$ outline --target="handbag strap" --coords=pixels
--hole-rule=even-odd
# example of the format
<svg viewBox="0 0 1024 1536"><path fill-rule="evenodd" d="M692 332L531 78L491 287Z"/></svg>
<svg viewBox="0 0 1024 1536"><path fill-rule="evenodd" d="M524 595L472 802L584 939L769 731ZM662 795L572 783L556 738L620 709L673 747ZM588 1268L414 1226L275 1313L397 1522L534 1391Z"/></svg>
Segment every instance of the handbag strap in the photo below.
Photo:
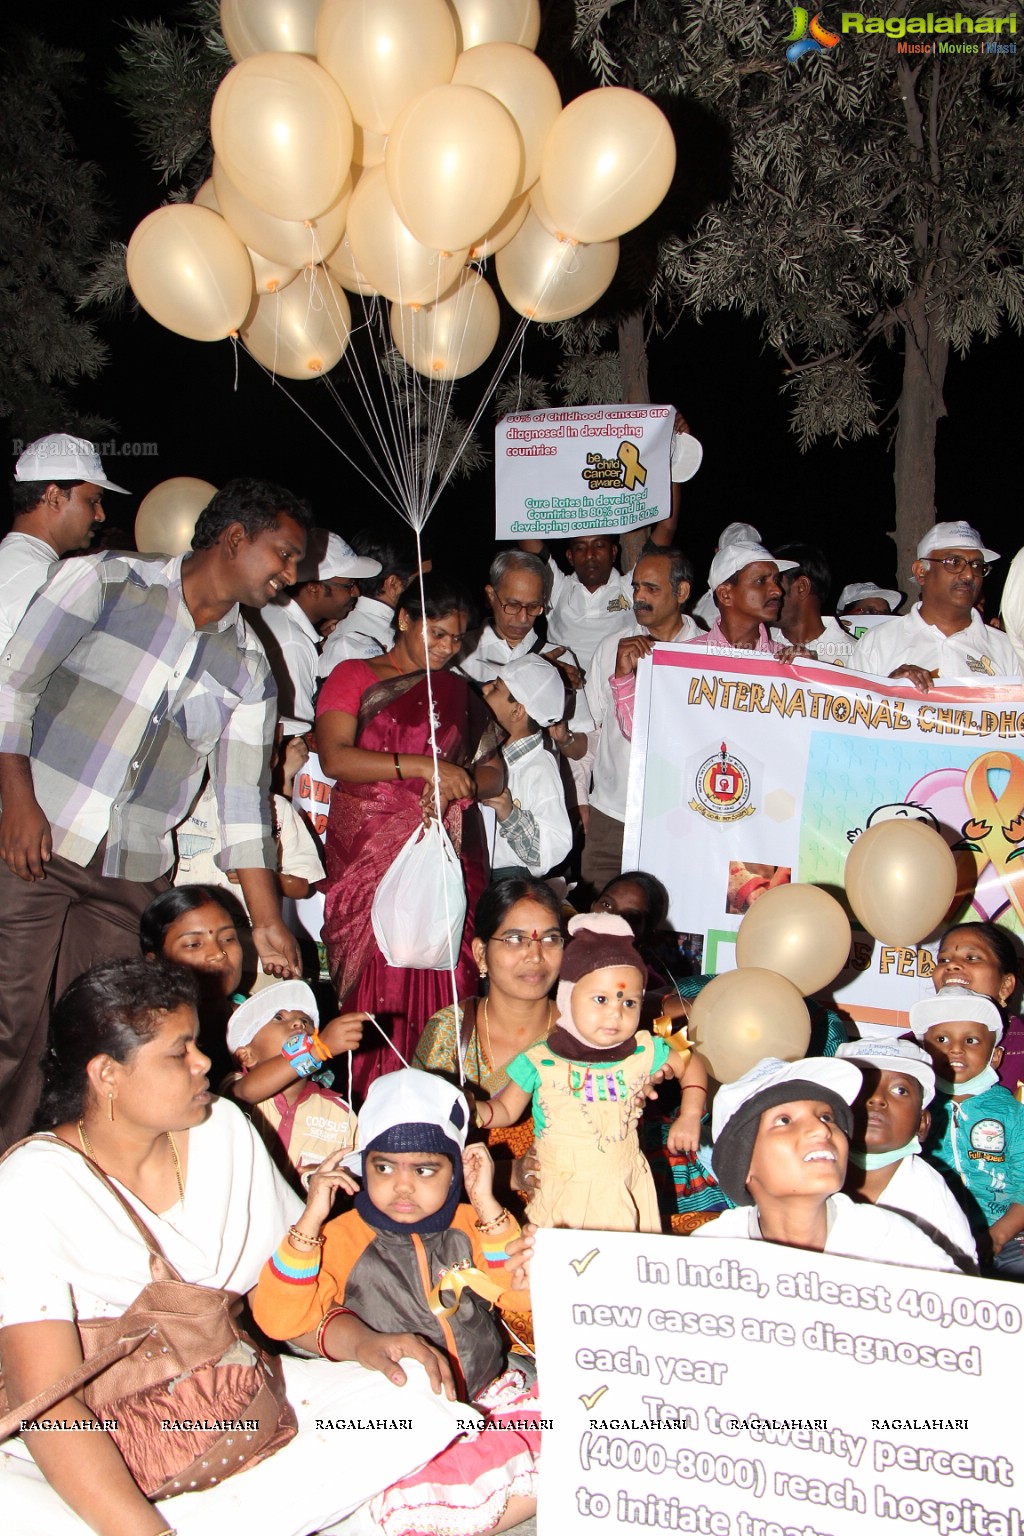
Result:
<svg viewBox="0 0 1024 1536"><path fill-rule="evenodd" d="M52 1133L42 1132L22 1139L11 1146L0 1158L0 1165L16 1150L33 1142L42 1142L52 1144L64 1149L81 1158L93 1174L116 1199L144 1242L152 1258L157 1258L166 1268L172 1280L181 1281L181 1276L163 1252L151 1231L134 1208L95 1160L84 1151Z"/></svg>
<svg viewBox="0 0 1024 1536"><path fill-rule="evenodd" d="M477 997L463 999L460 1005L463 1011L459 1040L459 1052L461 1059L465 1063L476 1025Z"/></svg>
<svg viewBox="0 0 1024 1536"><path fill-rule="evenodd" d="M148 1325L140 1331L124 1335L80 1364L57 1381L0 1417L0 1443L19 1429L23 1421L31 1421L60 1401L72 1394L116 1361L134 1352L153 1331Z"/></svg>

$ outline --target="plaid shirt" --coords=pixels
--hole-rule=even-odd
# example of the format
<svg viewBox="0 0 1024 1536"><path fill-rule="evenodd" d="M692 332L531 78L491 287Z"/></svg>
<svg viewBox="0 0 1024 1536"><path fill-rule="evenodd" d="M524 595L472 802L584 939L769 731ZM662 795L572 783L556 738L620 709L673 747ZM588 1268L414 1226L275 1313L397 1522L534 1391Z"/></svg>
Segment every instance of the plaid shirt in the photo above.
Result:
<svg viewBox="0 0 1024 1536"><path fill-rule="evenodd" d="M0 659L0 751L30 757L36 797L51 826L54 852L84 867L106 838L103 874L148 882L168 870L175 859L173 829L184 819L198 795L208 763L222 826L221 868L277 867L269 805L269 751L276 719L276 691L264 651L234 607L219 623L196 630L182 593L181 559L106 553L63 561L36 597Z"/></svg>

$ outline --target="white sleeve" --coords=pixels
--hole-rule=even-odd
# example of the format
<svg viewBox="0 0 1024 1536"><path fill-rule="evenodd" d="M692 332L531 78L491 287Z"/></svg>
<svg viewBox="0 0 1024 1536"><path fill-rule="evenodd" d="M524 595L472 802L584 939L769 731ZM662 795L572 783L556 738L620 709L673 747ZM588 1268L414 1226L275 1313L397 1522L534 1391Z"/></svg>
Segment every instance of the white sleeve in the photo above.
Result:
<svg viewBox="0 0 1024 1536"><path fill-rule="evenodd" d="M306 879L313 885L323 879L325 872L316 840L302 816L289 801L280 795L275 795L275 808L279 830L280 862L280 873Z"/></svg>
<svg viewBox="0 0 1024 1536"><path fill-rule="evenodd" d="M1013 557L1006 579L1002 595L1000 611L1007 635L1019 659L1024 663L1024 548Z"/></svg>

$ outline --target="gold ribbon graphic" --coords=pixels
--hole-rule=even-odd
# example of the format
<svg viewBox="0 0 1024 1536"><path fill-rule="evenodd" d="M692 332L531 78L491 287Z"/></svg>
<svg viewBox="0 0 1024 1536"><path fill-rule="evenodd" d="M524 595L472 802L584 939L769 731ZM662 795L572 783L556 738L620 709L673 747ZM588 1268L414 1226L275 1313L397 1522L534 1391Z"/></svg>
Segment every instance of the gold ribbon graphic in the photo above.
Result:
<svg viewBox="0 0 1024 1536"><path fill-rule="evenodd" d="M1020 920L1024 924L1024 865L1019 860L1024 840L1024 761L1004 751L991 751L976 759L965 774L964 795L972 817L961 829L975 858L979 879L987 863L991 863ZM1007 772L1009 776L1004 789L998 797L993 793L988 776L991 771Z"/></svg>

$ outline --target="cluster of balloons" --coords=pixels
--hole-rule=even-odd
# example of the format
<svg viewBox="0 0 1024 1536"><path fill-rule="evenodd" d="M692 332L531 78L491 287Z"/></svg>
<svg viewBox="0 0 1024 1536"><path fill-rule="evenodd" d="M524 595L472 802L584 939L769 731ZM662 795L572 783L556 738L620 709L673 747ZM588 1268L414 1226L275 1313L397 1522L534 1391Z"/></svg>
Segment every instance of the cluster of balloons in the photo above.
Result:
<svg viewBox="0 0 1024 1536"><path fill-rule="evenodd" d="M325 373L342 357L352 328L348 292L388 300L392 340L406 361L422 374L452 379L478 368L498 341L498 300L476 264L493 255L498 285L513 309L530 320L555 321L582 313L608 288L618 262L618 237L653 213L668 189L675 167L675 142L665 115L642 94L615 86L592 90L563 108L553 75L534 53L540 29L539 0L221 0L221 26L235 64L219 86L212 108L213 175L191 204L168 204L142 219L127 249L128 280L142 308L165 327L194 340L215 341L237 333L256 358L276 373L301 380Z"/></svg>
<svg viewBox="0 0 1024 1536"><path fill-rule="evenodd" d="M824 989L846 967L851 943L851 925L842 905L823 888L793 883L768 890L750 907L738 928L736 950L737 970L716 977L700 992L690 1012L690 1035L718 1082L733 1081L767 1055L795 1062L806 1054L811 1024L804 998ZM847 857L843 881L850 906L866 931L884 944L911 946L935 931L947 915L956 895L957 874L954 856L939 832L915 818L881 822L857 839Z"/></svg>

